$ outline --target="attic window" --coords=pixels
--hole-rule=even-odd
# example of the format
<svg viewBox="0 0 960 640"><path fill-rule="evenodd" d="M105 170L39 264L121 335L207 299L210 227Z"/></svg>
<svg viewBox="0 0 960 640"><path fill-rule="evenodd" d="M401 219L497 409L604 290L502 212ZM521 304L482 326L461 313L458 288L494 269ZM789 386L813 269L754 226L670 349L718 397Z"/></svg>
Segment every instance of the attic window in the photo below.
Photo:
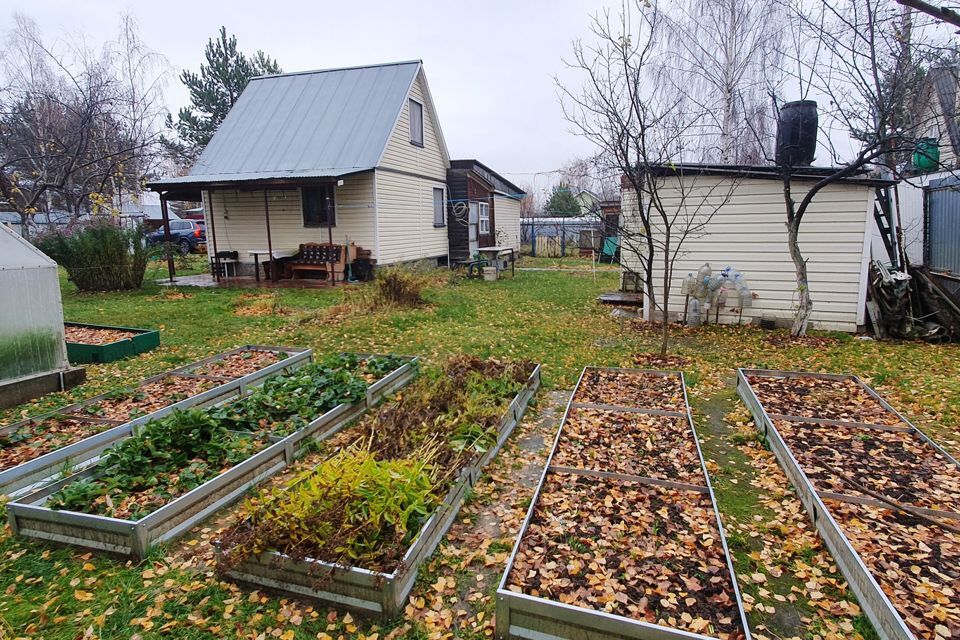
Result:
<svg viewBox="0 0 960 640"><path fill-rule="evenodd" d="M423 105L411 99L409 101L409 108L410 142L419 146L423 146Z"/></svg>
<svg viewBox="0 0 960 640"><path fill-rule="evenodd" d="M302 192L303 227L319 227L336 226L334 190L331 184L312 187L303 187Z"/></svg>

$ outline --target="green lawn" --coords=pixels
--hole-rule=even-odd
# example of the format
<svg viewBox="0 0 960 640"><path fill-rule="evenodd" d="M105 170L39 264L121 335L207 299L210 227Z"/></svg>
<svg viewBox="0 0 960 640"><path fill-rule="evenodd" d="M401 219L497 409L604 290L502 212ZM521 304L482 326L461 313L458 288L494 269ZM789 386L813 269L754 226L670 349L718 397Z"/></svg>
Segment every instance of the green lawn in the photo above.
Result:
<svg viewBox="0 0 960 640"><path fill-rule="evenodd" d="M540 407L547 412L551 390L571 389L583 365L633 365L635 356L656 350L657 333L639 324L624 331L593 299L618 284L616 271L597 274L529 271L495 283L457 279L428 291L429 305L421 309L355 313L343 308L343 290L225 290L148 286L141 292L79 295L64 281L64 311L66 320L162 329L162 347L135 359L88 368L88 382L66 394L56 394L0 414L2 422L37 413L241 344L303 345L324 353L345 350L418 354L429 362L460 352L511 358L529 358L543 364L545 389L540 395ZM140 564L14 539L7 528L0 541L0 637L127 638L135 631L142 638L160 637L166 631L185 637L378 637L440 637L448 631L458 637L487 638L495 605L491 595L530 494L515 478L524 467L535 476L545 449L534 455L517 446L516 437L491 467L474 503L419 580L407 618L380 627L335 614L219 581L210 569L178 551L160 549ZM857 340L846 336L807 346L769 339L771 334L753 329L709 327L677 331L671 353L683 357L695 415L743 587L749 598L751 624L759 637L873 634L839 580L827 589L834 606L825 608L806 602L803 576L810 565L836 581L836 572L768 452L756 441L732 388L737 366L807 369L861 374L945 447L960 452L960 360L957 347ZM490 563L473 558L484 513L501 508L505 525L488 548ZM523 433L542 437L548 447L557 423L548 421L540 429L527 423ZM445 624L446 609L457 620L459 608L469 615L470 625ZM749 577L759 572L767 576L762 584ZM453 599L433 597L447 589ZM196 550L209 543L199 535Z"/></svg>

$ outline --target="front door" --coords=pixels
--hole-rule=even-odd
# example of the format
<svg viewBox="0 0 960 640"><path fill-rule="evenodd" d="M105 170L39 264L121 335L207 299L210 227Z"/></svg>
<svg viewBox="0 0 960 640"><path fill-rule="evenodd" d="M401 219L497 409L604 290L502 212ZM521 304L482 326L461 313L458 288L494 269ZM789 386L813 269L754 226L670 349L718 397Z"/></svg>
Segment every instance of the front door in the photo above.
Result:
<svg viewBox="0 0 960 640"><path fill-rule="evenodd" d="M477 253L479 248L478 235L479 207L478 202L471 202L469 206L468 225L468 236L469 258L472 260Z"/></svg>

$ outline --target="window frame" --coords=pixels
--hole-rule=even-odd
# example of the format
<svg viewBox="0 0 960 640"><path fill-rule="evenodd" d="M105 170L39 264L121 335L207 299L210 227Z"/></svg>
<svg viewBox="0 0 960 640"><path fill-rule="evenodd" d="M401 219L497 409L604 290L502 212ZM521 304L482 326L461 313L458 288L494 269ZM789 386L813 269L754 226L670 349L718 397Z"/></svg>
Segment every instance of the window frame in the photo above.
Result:
<svg viewBox="0 0 960 640"><path fill-rule="evenodd" d="M441 187L433 187L433 205L434 211L433 226L436 228L441 228L446 226L445 188ZM439 193L439 203L437 199L438 191Z"/></svg>
<svg viewBox="0 0 960 640"><path fill-rule="evenodd" d="M408 124L410 143L415 146L424 147L424 104L412 98L408 98ZM413 119L412 115L414 111L414 105L417 106L419 113L419 140L414 137L414 132Z"/></svg>
<svg viewBox="0 0 960 640"><path fill-rule="evenodd" d="M316 185L304 186L300 188L301 219L303 228L308 229L336 227L337 224L336 190L332 184L320 184ZM316 223L307 221L307 211L306 202L307 192L312 190L325 192L330 201L331 206L327 214L328 220L323 220Z"/></svg>
<svg viewBox="0 0 960 640"><path fill-rule="evenodd" d="M490 204L486 202L478 202L478 235L490 235L491 231L490 218Z"/></svg>

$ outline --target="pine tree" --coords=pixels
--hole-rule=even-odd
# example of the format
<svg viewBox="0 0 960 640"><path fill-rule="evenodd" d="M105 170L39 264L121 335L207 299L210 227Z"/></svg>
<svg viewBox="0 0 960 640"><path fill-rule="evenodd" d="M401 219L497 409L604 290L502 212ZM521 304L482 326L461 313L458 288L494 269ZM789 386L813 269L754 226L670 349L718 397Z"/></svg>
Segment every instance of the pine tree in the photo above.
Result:
<svg viewBox="0 0 960 640"><path fill-rule="evenodd" d="M237 38L233 35L227 36L226 29L222 26L217 40L210 39L205 49L206 64L201 64L199 73L186 69L179 77L190 93L191 105L180 108L176 122L168 115L168 126L177 132L180 142L170 142L177 153L189 160L194 160L204 148L237 100L251 78L259 75L282 73L280 66L274 59L259 50L250 58L237 49Z"/></svg>
<svg viewBox="0 0 960 640"><path fill-rule="evenodd" d="M578 216L581 212L580 204L569 185L562 183L554 187L546 204L543 209L549 216L562 217Z"/></svg>

